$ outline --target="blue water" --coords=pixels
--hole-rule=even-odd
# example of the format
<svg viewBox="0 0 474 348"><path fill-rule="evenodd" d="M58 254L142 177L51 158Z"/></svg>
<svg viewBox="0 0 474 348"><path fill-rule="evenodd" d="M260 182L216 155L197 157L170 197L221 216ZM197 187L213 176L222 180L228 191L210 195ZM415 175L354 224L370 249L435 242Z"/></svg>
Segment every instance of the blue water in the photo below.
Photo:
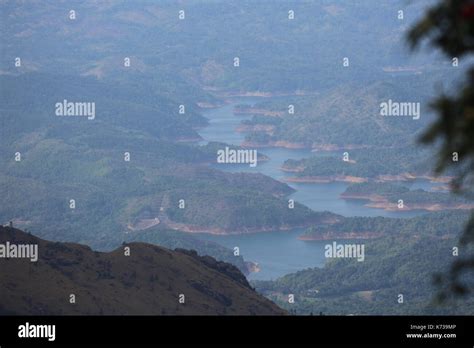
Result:
<svg viewBox="0 0 474 348"><path fill-rule="evenodd" d="M306 241L300 241L296 238L304 232L301 228L285 232L272 232L225 236L219 236L200 234L201 238L215 241L230 248L239 247L240 253L245 259L259 263L260 272L251 274L248 279L274 279L289 273L312 267L320 267L325 263L324 252L324 246L328 242ZM316 211L330 211L345 216L366 216L407 217L416 216L426 212L421 211L389 212L379 209L364 207L364 201L344 200L339 197L350 184L337 182L324 184L306 183L288 183L296 191L288 197ZM200 134L205 141L217 141L239 146L245 140L245 134L234 131L244 119L249 119L250 115L234 115L233 110L235 105L244 103L250 105L259 100L255 98L235 98L232 103L220 108L208 110L203 115L209 119L209 126L201 130ZM255 167L251 167L247 164L215 164L216 168L224 171L235 172L261 173L281 181L292 174L281 171L281 167L286 159L299 159L316 155L309 150L301 149L265 148L257 150L269 157L269 161L261 162ZM410 184L412 189L421 188L428 190L434 185L426 181L419 180ZM319 156L327 156L329 153L320 153Z"/></svg>
<svg viewBox="0 0 474 348"><path fill-rule="evenodd" d="M304 229L296 229L291 231L277 232L266 232L241 235L220 236L200 234L201 238L214 241L229 248L239 247L240 254L244 256L245 260L257 262L260 268L260 272L249 274L248 279L260 279L262 280L275 279L289 273L293 273L303 269L322 266L326 260L324 256L324 246L329 242L317 241L308 242L300 240L297 237L303 233Z"/></svg>

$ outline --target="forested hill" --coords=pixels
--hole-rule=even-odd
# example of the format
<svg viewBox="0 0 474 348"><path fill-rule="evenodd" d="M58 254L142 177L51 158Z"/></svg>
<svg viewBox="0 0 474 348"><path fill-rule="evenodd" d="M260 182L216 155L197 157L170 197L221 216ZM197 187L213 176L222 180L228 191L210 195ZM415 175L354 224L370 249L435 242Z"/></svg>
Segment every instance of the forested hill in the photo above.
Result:
<svg viewBox="0 0 474 348"><path fill-rule="evenodd" d="M413 146L416 135L432 121L433 114L429 107L429 102L436 94L436 85L441 80L450 88L454 88L454 81L461 76L460 71L453 71L441 65L441 69L423 73L397 74L386 74L379 77L377 81L371 82L352 80L341 81L336 87L310 95L288 96L264 100L255 104L254 109L268 112L266 117L254 117L252 124L272 125L264 131L257 131L249 134L246 139L248 145L271 146L294 146L312 148L317 151L334 148L343 149L387 147L398 148L408 146ZM399 102L403 102L410 114L401 111ZM391 110L398 106L398 116L392 117ZM383 113L381 106L390 105L390 110ZM288 107L292 105L293 109L290 114Z"/></svg>
<svg viewBox="0 0 474 348"><path fill-rule="evenodd" d="M461 246L458 239L466 224L470 214L466 212L456 211L429 214L409 219L394 219L379 217L352 217L330 227L335 232L333 238L327 241L330 246L335 239L339 245L364 245L363 263L354 258L328 258L324 267L309 269L286 275L274 281L262 281L254 283L258 291L266 295L291 312L302 314L353 315L403 315L470 314L474 309L474 300L470 297L455 300L449 297L444 305L435 304L436 294L442 288L436 287L435 276L447 271L452 262L464 259L471 251ZM336 236L353 231L376 231L382 235L372 240L338 240ZM307 232L308 236L325 234L325 229L316 228ZM472 274L466 274L464 281L468 284L473 284L474 278ZM289 304L287 298L290 293L295 295L295 304ZM399 303L401 294L404 300Z"/></svg>
<svg viewBox="0 0 474 348"><path fill-rule="evenodd" d="M74 77L31 72L27 72L18 76L0 75L0 83L9 87L0 96L2 102L0 106L2 125L0 143L0 193L9 204L0 206L0 220L4 223L13 220L16 226L33 229L42 237L54 240L81 242L102 249L116 246L129 236L126 232L143 230L157 224L176 230L222 233L236 233L287 228L293 226L307 226L326 216L318 214L299 204L290 210L286 196L293 192L289 186L260 174L231 174L211 168L207 164L216 162L216 150L227 144L213 143L201 146L188 141L200 139L195 128L205 124L206 119L201 116L192 95L178 102L156 90L150 91L144 86L121 84L89 77ZM84 117L60 117L55 114L55 104L66 99L71 102L95 102L95 119ZM186 105L185 114L179 114L180 102ZM180 199L184 201L183 209L179 205Z"/></svg>

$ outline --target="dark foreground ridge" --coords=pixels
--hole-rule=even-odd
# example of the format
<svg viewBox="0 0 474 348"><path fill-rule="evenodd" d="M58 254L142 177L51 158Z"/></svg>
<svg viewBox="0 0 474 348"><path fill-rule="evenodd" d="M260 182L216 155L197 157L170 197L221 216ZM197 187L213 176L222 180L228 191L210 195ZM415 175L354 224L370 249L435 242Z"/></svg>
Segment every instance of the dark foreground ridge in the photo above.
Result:
<svg viewBox="0 0 474 348"><path fill-rule="evenodd" d="M0 315L151 315L276 315L287 313L253 290L241 272L233 265L217 261L211 257L201 257L191 251L177 250L173 251L154 245L142 243L131 243L107 253L93 251L88 246L72 243L50 242L11 227L0 227L0 245L6 245L8 241L11 245L38 244L38 260L33 262L28 258L0 258ZM130 247L130 256L125 255L125 247ZM184 303L179 302L180 294L184 295ZM75 303L71 303L71 294L75 295Z"/></svg>

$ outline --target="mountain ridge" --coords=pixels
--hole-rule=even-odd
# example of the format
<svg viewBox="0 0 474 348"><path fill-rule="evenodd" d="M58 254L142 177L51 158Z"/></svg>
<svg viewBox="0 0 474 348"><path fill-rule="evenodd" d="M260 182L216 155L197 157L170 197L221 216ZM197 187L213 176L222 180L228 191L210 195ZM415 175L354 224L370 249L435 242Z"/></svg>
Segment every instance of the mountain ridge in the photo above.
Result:
<svg viewBox="0 0 474 348"><path fill-rule="evenodd" d="M50 242L12 227L0 227L0 244L8 241L12 244L38 244L39 257L37 262L19 258L0 258L0 314L29 315L224 315L268 315L285 314L286 312L253 290L241 272L233 265L218 261L208 256L198 256L196 252L179 249L172 251L159 246L136 242L125 244L111 252L95 252L88 246L72 243ZM75 303L70 302L73 294Z"/></svg>

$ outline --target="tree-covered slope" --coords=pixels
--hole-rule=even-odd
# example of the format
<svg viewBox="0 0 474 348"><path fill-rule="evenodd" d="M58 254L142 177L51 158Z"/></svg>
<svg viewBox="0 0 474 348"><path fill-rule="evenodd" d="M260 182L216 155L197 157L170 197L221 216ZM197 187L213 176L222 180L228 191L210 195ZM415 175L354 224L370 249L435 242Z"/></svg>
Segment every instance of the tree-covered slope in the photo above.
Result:
<svg viewBox="0 0 474 348"><path fill-rule="evenodd" d="M329 259L324 267L304 270L285 276L274 281L260 281L255 283L257 290L263 293L291 312L302 314L349 314L364 315L368 314L385 315L392 314L401 315L472 314L474 310L474 302L470 296L462 303L450 300L443 305L436 305L434 301L437 289L434 283L434 276L447 270L451 262L464 258L468 250L459 246L458 238L470 214L465 213L437 213L409 219L369 218L348 218L344 224L339 226L339 230L367 230L373 228L383 233L383 237L369 241L338 241L342 244L363 243L365 252L364 260L360 263L354 258ZM295 304L288 303L288 294L295 294ZM472 284L474 280L469 273L464 280ZM402 294L403 302L399 302Z"/></svg>

